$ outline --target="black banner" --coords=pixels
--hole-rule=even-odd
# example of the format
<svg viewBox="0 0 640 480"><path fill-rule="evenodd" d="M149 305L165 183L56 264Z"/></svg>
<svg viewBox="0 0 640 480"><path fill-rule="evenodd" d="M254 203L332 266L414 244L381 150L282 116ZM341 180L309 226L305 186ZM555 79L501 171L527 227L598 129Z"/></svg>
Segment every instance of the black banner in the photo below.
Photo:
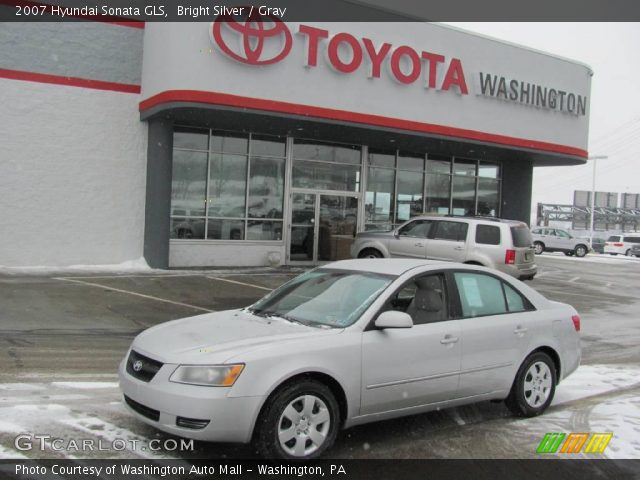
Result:
<svg viewBox="0 0 640 480"><path fill-rule="evenodd" d="M640 460L616 460L554 459L526 460L326 460L301 463L284 463L267 460L262 461L230 460L221 461L141 460L0 460L0 478L4 479L81 480L97 479L106 480L134 479L209 480L234 478L240 480L274 479L343 479L347 480L374 479L421 480L425 479L522 480L571 480L606 479L627 480L640 478Z"/></svg>
<svg viewBox="0 0 640 480"><path fill-rule="evenodd" d="M96 20L105 21L138 21L142 22L165 21L212 21L220 15L247 16L251 13L266 16L273 15L284 21L343 21L347 22L400 21L635 21L640 20L640 2L633 0L540 0L534 2L521 2L510 0L452 0L437 2L418 0L333 0L311 1L289 0L261 0L255 3L244 0L223 1L213 2L205 0L0 0L0 21L15 21L24 22Z"/></svg>

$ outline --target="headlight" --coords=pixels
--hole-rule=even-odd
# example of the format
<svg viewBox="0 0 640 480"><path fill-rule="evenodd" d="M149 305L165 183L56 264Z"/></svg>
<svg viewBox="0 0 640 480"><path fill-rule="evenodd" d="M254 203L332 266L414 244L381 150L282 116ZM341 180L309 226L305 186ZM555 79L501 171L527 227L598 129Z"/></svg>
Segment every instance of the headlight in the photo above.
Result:
<svg viewBox="0 0 640 480"><path fill-rule="evenodd" d="M232 386L244 368L244 364L236 364L234 365L194 366L190 365L182 365L177 368L170 377L170 381L174 382L194 385L211 386Z"/></svg>

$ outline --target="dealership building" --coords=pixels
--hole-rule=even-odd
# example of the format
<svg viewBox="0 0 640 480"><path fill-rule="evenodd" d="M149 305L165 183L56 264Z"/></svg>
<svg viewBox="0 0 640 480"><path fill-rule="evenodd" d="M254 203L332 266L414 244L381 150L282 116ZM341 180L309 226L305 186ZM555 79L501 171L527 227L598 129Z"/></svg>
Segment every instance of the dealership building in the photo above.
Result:
<svg viewBox="0 0 640 480"><path fill-rule="evenodd" d="M0 265L14 267L118 264L144 257L152 268L315 264L346 257L355 232L394 227L419 214L496 216L530 222L533 167L586 163L591 69L577 62L438 24L411 22L349 23L285 22L263 16L262 21L223 17L212 23L144 23L136 22L4 23L0 28L0 174L2 235Z"/></svg>

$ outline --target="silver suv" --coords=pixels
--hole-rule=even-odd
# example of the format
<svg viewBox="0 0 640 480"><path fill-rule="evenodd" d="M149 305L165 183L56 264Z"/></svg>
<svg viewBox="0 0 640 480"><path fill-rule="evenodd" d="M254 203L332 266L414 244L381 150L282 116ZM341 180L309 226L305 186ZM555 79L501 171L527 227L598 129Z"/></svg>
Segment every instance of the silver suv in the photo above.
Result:
<svg viewBox="0 0 640 480"><path fill-rule="evenodd" d="M543 227L539 227L531 230L535 252L537 255L541 254L545 251L554 252L562 252L569 256L584 257L589 250L589 240L585 238L578 238L573 236L565 230L555 228Z"/></svg>
<svg viewBox="0 0 640 480"><path fill-rule="evenodd" d="M497 269L522 280L532 279L537 272L531 234L527 225L523 222L493 218L476 217L420 216L412 219L392 231L371 231L359 233L351 247L351 255L355 258L387 258L404 257L451 261L484 266Z"/></svg>

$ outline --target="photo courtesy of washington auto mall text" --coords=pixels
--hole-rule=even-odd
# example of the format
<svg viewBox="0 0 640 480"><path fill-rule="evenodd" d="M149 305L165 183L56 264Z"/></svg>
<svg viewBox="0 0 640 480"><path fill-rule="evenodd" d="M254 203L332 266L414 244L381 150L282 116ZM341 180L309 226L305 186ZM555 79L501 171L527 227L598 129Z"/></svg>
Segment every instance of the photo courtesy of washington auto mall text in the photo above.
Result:
<svg viewBox="0 0 640 480"><path fill-rule="evenodd" d="M501 0L427 2L412 0L236 1L172 0L0 0L0 480L240 479L456 480L640 479L640 87L640 1L540 0L527 6Z"/></svg>

